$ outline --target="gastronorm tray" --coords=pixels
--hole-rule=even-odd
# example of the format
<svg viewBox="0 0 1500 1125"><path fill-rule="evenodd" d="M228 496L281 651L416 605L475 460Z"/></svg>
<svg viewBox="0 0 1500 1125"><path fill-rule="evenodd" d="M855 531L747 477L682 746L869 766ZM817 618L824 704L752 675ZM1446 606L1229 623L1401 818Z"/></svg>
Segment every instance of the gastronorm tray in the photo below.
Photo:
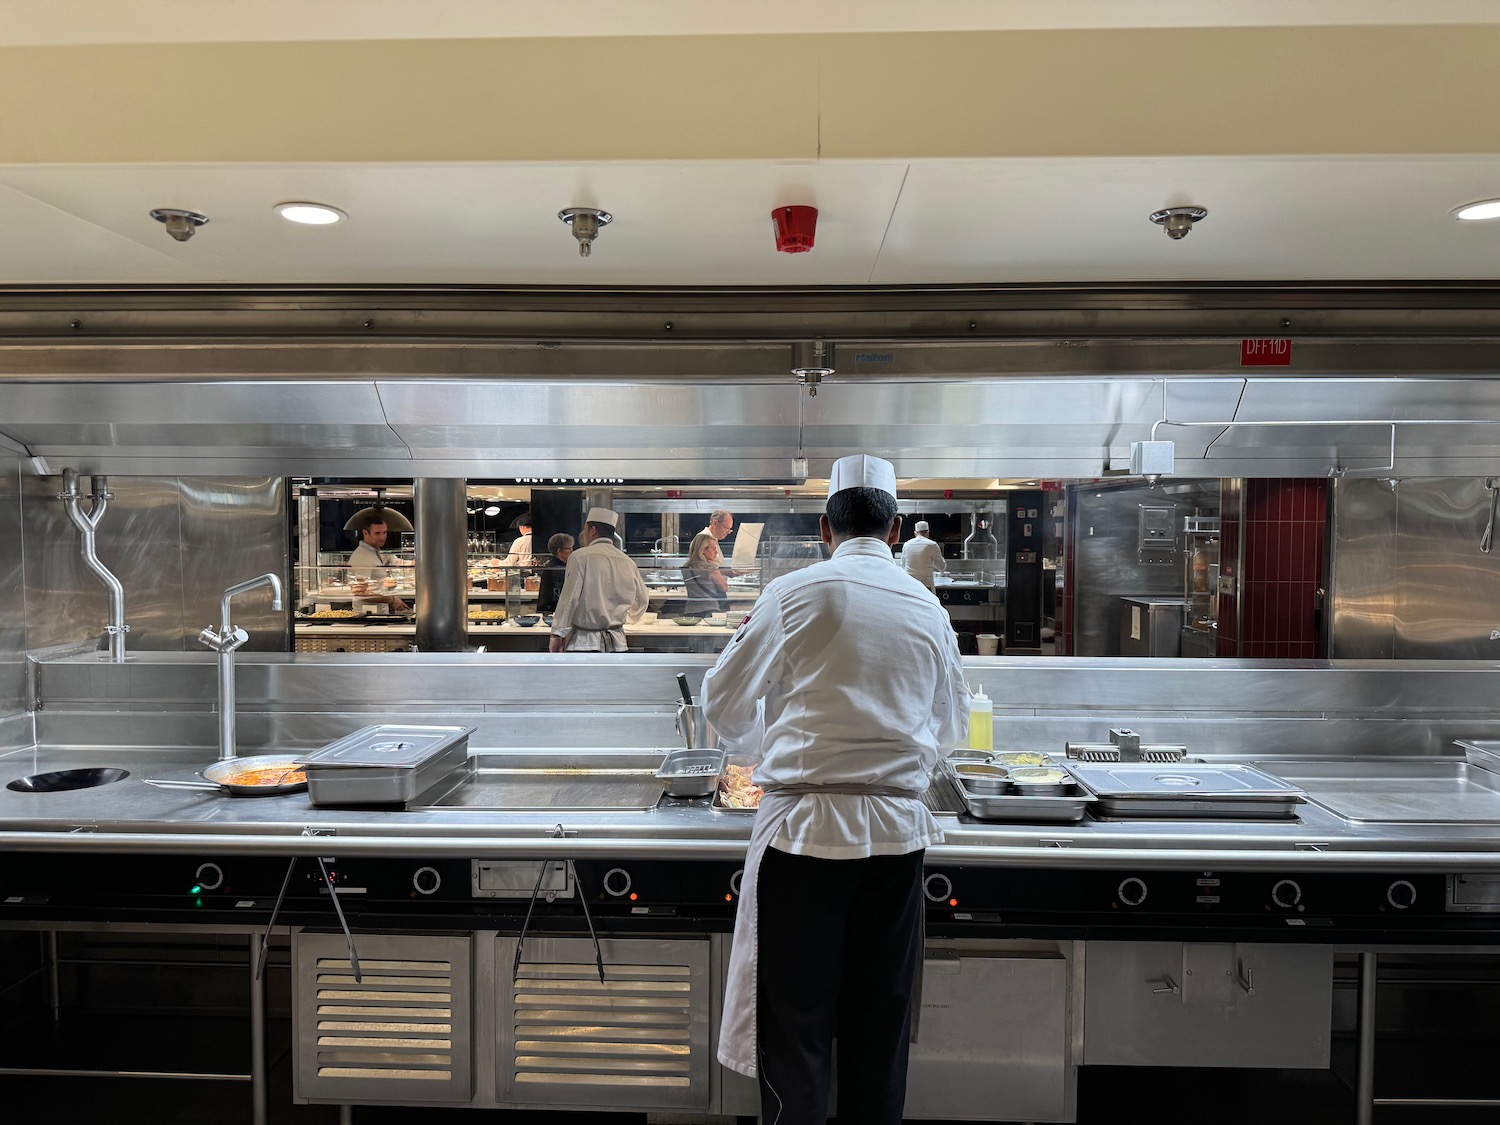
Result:
<svg viewBox="0 0 1500 1125"><path fill-rule="evenodd" d="M994 794L975 792L953 773L950 761L946 758L932 777L933 786L947 786L972 816L979 819L1015 823L1075 823L1081 821L1097 798L1084 787L1075 783L1073 793L1037 796L1012 793ZM1053 765L1065 772L1071 772L1067 767Z"/></svg>
<svg viewBox="0 0 1500 1125"><path fill-rule="evenodd" d="M1215 819L1286 819L1295 817L1296 805L1305 798L1304 790L1252 766L1175 763L1076 763L1070 767L1079 780L1099 798L1098 812L1107 816Z"/></svg>
<svg viewBox="0 0 1500 1125"><path fill-rule="evenodd" d="M302 758L309 785L309 795L315 805L384 804L409 803L468 765L468 738L476 728L464 726L380 724L364 727Z"/></svg>
<svg viewBox="0 0 1500 1125"><path fill-rule="evenodd" d="M716 791L725 763L726 752L722 747L710 750L677 748L668 752L657 774L667 794L674 797L691 798L707 796Z"/></svg>
<svg viewBox="0 0 1500 1125"><path fill-rule="evenodd" d="M1468 740L1462 739L1455 742L1465 750L1466 760L1468 765L1496 773L1500 773L1500 741L1492 740Z"/></svg>

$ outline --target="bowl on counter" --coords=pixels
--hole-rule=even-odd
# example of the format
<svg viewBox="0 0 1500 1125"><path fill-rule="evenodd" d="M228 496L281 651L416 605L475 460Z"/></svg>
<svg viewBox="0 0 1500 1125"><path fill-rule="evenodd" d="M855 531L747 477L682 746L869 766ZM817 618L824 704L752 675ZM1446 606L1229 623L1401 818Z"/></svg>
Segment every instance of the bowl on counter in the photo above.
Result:
<svg viewBox="0 0 1500 1125"><path fill-rule="evenodd" d="M533 627L541 623L542 619L540 615L536 614L519 615L513 619L518 626L525 627Z"/></svg>
<svg viewBox="0 0 1500 1125"><path fill-rule="evenodd" d="M702 619L697 617L687 616L676 616L671 619L675 625L685 627L696 626L702 624Z"/></svg>

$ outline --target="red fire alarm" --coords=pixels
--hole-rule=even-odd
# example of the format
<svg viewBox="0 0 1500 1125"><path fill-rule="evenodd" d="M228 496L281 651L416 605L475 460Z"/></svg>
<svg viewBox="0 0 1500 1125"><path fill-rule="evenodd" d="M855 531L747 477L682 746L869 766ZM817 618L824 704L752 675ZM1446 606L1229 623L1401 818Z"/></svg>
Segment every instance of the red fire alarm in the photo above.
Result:
<svg viewBox="0 0 1500 1125"><path fill-rule="evenodd" d="M776 250L788 253L800 253L810 251L814 244L818 211L815 207L799 205L777 207L772 213L774 227Z"/></svg>

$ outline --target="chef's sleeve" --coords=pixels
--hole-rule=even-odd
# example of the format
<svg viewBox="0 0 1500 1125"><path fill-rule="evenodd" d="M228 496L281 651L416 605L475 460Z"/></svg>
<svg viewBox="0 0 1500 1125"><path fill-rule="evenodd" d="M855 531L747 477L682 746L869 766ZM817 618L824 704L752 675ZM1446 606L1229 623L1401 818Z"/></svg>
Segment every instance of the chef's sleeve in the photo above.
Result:
<svg viewBox="0 0 1500 1125"><path fill-rule="evenodd" d="M762 700L775 689L781 680L785 637L780 612L779 600L763 591L749 618L739 629L704 678L702 692L705 715L725 743L733 750L758 760L762 755L764 732Z"/></svg>
<svg viewBox="0 0 1500 1125"><path fill-rule="evenodd" d="M967 744L969 729L969 693L955 634L945 620L943 632L947 639L940 643L943 648L939 679L933 702L932 723L933 738L938 751L945 756L954 748Z"/></svg>
<svg viewBox="0 0 1500 1125"><path fill-rule="evenodd" d="M566 639L572 631L572 620L578 606L582 583L582 565L575 566L570 558L552 621L551 634Z"/></svg>
<svg viewBox="0 0 1500 1125"><path fill-rule="evenodd" d="M637 567L633 573L634 585L631 602L627 610L626 624L637 625L649 607L649 593Z"/></svg>

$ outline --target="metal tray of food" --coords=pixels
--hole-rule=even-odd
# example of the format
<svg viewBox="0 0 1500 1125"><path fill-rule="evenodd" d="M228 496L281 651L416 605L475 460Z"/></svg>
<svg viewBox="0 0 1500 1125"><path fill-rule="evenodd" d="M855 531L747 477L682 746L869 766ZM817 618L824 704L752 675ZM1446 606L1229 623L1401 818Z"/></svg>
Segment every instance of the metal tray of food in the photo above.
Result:
<svg viewBox="0 0 1500 1125"><path fill-rule="evenodd" d="M946 760L934 774L932 781L933 786L945 786L953 793L970 815L978 819L1016 823L1074 823L1082 821L1097 798L1084 787L1074 782L1070 791L1057 795L1035 795L1010 792L996 794L976 791L962 781L954 772L951 760ZM1067 773L1066 767L1055 766Z"/></svg>
<svg viewBox="0 0 1500 1125"><path fill-rule="evenodd" d="M716 790L725 764L725 749L719 748L706 750L678 748L668 752L657 774L667 794L674 797L693 798L708 796Z"/></svg>
<svg viewBox="0 0 1500 1125"><path fill-rule="evenodd" d="M752 766L741 762L729 762L725 766L714 791L713 808L728 813L753 814L758 807L762 792L751 780Z"/></svg>
<svg viewBox="0 0 1500 1125"><path fill-rule="evenodd" d="M408 804L468 766L468 738L476 728L463 726L380 724L364 727L302 758L308 781L310 798L315 805Z"/></svg>
<svg viewBox="0 0 1500 1125"><path fill-rule="evenodd" d="M1079 780L1099 797L1099 812L1108 816L1221 819L1285 819L1295 817L1296 805L1305 798L1304 790L1252 766L1237 765L1125 763L1075 764L1070 767Z"/></svg>

